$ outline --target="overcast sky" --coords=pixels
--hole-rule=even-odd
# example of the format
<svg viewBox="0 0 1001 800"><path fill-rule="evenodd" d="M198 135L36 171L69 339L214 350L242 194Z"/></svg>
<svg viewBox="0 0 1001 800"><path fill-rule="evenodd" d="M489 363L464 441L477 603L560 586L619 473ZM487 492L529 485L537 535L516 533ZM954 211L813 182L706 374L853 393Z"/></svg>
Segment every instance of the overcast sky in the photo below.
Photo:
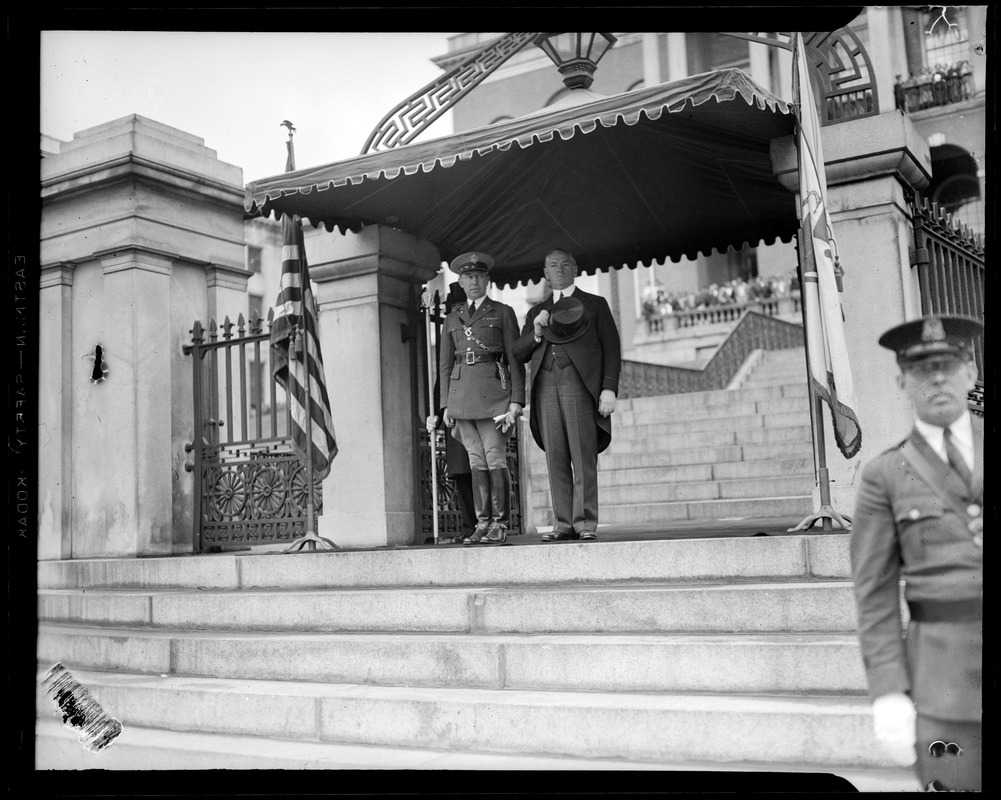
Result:
<svg viewBox="0 0 1001 800"><path fill-rule="evenodd" d="M69 141L77 131L136 113L202 138L221 160L243 168L244 183L284 171L286 131L280 123L287 118L295 125L296 168L311 167L358 155L374 126L399 102L443 73L429 59L447 52L447 33L340 33L100 31L41 31L40 50L40 129L42 134ZM434 123L421 139L451 134L451 119L448 113Z"/></svg>

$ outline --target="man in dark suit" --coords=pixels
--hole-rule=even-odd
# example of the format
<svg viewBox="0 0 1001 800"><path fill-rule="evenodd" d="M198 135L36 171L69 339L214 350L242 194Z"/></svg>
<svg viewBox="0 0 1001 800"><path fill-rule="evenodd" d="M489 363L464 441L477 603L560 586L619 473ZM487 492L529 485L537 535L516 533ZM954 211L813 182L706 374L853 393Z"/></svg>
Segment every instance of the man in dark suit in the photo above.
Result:
<svg viewBox="0 0 1001 800"><path fill-rule="evenodd" d="M477 523L472 534L462 544L504 544L510 524L511 481L506 456L506 442L525 403L524 366L513 356L513 346L518 334L517 320L512 307L485 296L493 258L483 253L472 252L459 255L450 265L469 301L448 314L443 324L439 349L439 382L444 400L443 420L468 453Z"/></svg>
<svg viewBox="0 0 1001 800"><path fill-rule="evenodd" d="M531 403L530 426L534 439L546 454L555 523L553 531L542 536L543 541L596 540L598 520L597 457L611 442L611 416L615 408L621 364L621 348L619 334L607 302L602 297L585 292L574 285L579 268L570 252L555 249L545 259L544 273L553 290L553 295L529 310L522 333L514 347L515 359L531 363Z"/></svg>
<svg viewBox="0 0 1001 800"><path fill-rule="evenodd" d="M879 344L895 352L900 369L898 383L914 406L915 426L904 441L879 455L864 468L857 502L851 548L860 641L873 708L874 728L878 740L902 763L914 763L923 789L981 790L983 559L983 424L969 412L967 397L977 376L970 342L983 330L980 322L962 317L926 317L897 326L883 334ZM898 589L901 577L910 618L904 639Z"/></svg>

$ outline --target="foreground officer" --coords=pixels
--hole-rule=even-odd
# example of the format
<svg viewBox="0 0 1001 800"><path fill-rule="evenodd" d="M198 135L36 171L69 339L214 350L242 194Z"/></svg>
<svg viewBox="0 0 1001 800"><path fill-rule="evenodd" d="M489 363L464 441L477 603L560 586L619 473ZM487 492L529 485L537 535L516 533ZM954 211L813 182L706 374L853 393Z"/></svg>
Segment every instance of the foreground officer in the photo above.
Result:
<svg viewBox="0 0 1001 800"><path fill-rule="evenodd" d="M443 412L444 421L468 453L471 470L474 507L477 518L476 528L463 544L504 544L510 522L511 480L506 457L506 442L525 403L525 367L513 359L513 346L518 334L517 319L511 306L486 298L489 271L494 260L487 254L472 252L457 257L450 265L469 301L448 314L443 325L439 356L439 382L446 407Z"/></svg>
<svg viewBox="0 0 1001 800"><path fill-rule="evenodd" d="M981 323L962 317L924 317L893 328L880 337L879 344L895 352L900 371L898 383L913 405L916 418L909 437L865 466L857 502L851 548L860 641L871 696L876 738L903 763L914 763L922 788L934 790L981 790L983 559L983 423L969 413L967 397L978 374L972 359L972 339L983 331ZM910 618L905 639L901 637L899 581L903 577Z"/></svg>

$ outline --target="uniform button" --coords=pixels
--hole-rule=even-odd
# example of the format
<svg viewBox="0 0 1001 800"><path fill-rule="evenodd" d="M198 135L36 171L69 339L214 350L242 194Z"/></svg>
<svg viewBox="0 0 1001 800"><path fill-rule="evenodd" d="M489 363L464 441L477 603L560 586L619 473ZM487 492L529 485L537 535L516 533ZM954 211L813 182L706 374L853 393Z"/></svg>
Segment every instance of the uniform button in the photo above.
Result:
<svg viewBox="0 0 1001 800"><path fill-rule="evenodd" d="M982 512L981 505L974 503L968 506L967 511L969 515L974 517L979 516Z"/></svg>
<svg viewBox="0 0 1001 800"><path fill-rule="evenodd" d="M909 514L909 516L912 520L916 520L920 517L920 513L918 509L912 509Z"/></svg>

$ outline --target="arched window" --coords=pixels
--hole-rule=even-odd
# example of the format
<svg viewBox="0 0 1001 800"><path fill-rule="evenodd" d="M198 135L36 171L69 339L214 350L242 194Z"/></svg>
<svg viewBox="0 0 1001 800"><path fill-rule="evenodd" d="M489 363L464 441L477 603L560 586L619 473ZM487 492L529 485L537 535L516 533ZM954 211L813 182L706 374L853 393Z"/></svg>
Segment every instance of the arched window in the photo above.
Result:
<svg viewBox="0 0 1001 800"><path fill-rule="evenodd" d="M930 148L932 167L932 178L924 193L929 200L956 217L977 232L983 232L983 203L981 199L981 188L977 162L969 152L957 145L947 144Z"/></svg>

